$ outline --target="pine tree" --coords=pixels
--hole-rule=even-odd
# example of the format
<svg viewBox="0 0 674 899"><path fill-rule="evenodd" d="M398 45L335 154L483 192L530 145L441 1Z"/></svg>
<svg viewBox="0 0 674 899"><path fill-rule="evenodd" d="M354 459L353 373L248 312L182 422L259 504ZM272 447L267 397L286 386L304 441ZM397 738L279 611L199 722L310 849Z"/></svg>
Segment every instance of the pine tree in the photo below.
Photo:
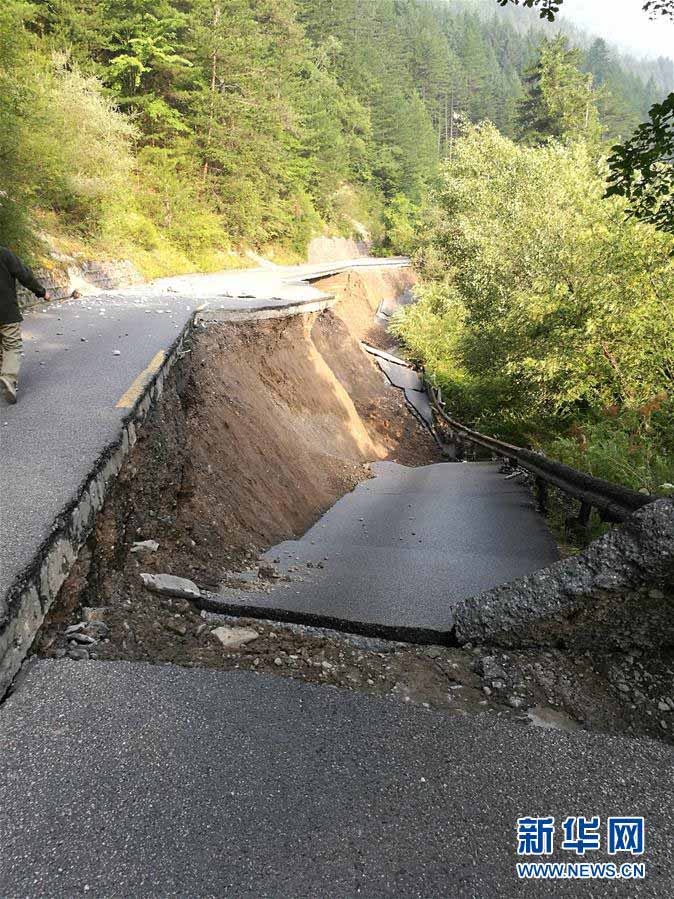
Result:
<svg viewBox="0 0 674 899"><path fill-rule="evenodd" d="M540 47L538 60L525 76L526 96L519 105L518 126L521 139L528 143L541 143L550 138L567 138L582 137L593 140L598 136L599 126L595 94L592 88L592 76L581 72L579 66L581 59L579 51L569 50L566 38L560 36L552 40L544 40Z"/></svg>

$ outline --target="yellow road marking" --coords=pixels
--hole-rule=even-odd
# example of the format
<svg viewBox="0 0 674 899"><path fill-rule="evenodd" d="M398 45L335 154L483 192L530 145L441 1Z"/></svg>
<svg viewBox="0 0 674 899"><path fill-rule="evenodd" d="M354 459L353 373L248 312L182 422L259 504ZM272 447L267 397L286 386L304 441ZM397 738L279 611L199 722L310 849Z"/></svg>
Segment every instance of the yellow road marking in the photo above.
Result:
<svg viewBox="0 0 674 899"><path fill-rule="evenodd" d="M139 398L144 388L152 376L158 372L165 359L166 353L162 350L155 355L149 364L135 379L129 388L123 395L117 403L116 408L124 409L133 407Z"/></svg>

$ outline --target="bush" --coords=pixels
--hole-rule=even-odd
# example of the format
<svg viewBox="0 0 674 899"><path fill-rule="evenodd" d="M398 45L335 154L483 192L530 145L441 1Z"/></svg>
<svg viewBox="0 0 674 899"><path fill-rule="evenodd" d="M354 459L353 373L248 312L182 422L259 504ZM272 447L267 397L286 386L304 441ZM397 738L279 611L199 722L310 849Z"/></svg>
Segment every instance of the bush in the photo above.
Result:
<svg viewBox="0 0 674 899"><path fill-rule="evenodd" d="M410 255L416 250L418 243L417 233L419 225L419 209L404 194L398 194L392 198L385 208L384 213L384 223L386 235L386 247L388 251L402 255Z"/></svg>
<svg viewBox="0 0 674 899"><path fill-rule="evenodd" d="M39 174L40 162L29 145L29 140L34 127L33 113L34 99L28 72L33 62L30 40L22 26L25 9L22 4L10 0L0 5L0 160L0 244L12 246L20 253L29 254L36 248L36 236L30 220L34 180Z"/></svg>
<svg viewBox="0 0 674 899"><path fill-rule="evenodd" d="M137 134L130 121L109 100L97 79L82 74L66 55L56 53L47 65L37 69L33 86L35 103L33 128L29 143L33 157L40 160L40 175L35 184L36 202L59 212L65 224L93 233L98 231L107 205L127 193L133 167L132 142Z"/></svg>
<svg viewBox="0 0 674 899"><path fill-rule="evenodd" d="M30 255L38 249L35 209L58 212L63 227L91 235L98 233L108 205L127 193L133 163L132 146L135 130L127 118L117 111L95 78L83 75L65 54L45 58L37 52L22 25L25 7L11 2L0 11L0 155L4 162L0 174L0 241Z"/></svg>
<svg viewBox="0 0 674 899"><path fill-rule="evenodd" d="M596 476L640 490L644 489L651 493L670 493L674 491L674 448L672 444L674 432L674 404L668 400L668 408L659 410L652 419L646 411L609 414L599 419L574 422L567 434L550 440L546 448L551 457Z"/></svg>

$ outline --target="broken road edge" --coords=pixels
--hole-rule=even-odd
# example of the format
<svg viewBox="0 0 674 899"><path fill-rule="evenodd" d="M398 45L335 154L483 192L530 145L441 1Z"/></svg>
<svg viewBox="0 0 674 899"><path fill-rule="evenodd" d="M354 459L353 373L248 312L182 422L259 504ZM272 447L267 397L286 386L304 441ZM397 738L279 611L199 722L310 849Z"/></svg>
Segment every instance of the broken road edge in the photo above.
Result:
<svg viewBox="0 0 674 899"><path fill-rule="evenodd" d="M99 455L75 496L56 517L47 536L36 551L31 561L17 576L4 597L0 597L0 699L6 695L19 671L44 620L94 527L97 515L102 509L110 489L137 440L137 433L163 393L164 386L174 365L184 354L186 345L197 325L229 321L256 321L325 311L338 301L334 296L325 292L320 298L284 304L276 302L250 310L230 310L204 306L193 311L177 338L165 352L162 364L148 374L147 380L140 385L135 401L122 418L118 435Z"/></svg>
<svg viewBox="0 0 674 899"><path fill-rule="evenodd" d="M674 499L661 499L642 508L577 555L519 579L461 601L448 615L448 630L438 631L419 628L385 628L325 616L245 604L233 606L223 597L201 591L190 599L206 611L324 627L337 631L413 643L451 646L479 643L508 647L548 646L590 649L599 642L606 649L661 648L674 646ZM284 305L274 303L256 310L234 311L206 308L195 310L167 352L160 367L150 375L139 392L136 403L121 420L118 438L100 454L74 500L57 516L49 534L30 563L11 585L4 602L0 598L0 698L5 695L19 672L36 635L94 527L112 485L137 440L137 433L161 396L170 371L183 354L196 324L223 321L259 320L323 311L338 301L327 294L320 299Z"/></svg>

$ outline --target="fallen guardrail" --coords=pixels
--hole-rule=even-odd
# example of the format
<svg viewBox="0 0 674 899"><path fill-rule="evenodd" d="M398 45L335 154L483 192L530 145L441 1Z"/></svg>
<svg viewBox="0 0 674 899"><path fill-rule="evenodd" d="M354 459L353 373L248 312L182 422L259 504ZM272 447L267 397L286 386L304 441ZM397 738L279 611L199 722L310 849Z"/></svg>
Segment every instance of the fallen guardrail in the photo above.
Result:
<svg viewBox="0 0 674 899"><path fill-rule="evenodd" d="M440 389L433 386L424 375L427 393L434 409L450 430L450 440L460 438L490 451L495 455L508 461L514 467L519 467L531 473L535 479L539 505L542 512L547 510L547 487L551 485L580 501L581 505L577 521L583 526L587 526L593 508L597 510L603 521L610 522L622 522L638 510L659 498L584 473L562 463L553 461L532 450L516 446L480 433L451 418L445 411Z"/></svg>

